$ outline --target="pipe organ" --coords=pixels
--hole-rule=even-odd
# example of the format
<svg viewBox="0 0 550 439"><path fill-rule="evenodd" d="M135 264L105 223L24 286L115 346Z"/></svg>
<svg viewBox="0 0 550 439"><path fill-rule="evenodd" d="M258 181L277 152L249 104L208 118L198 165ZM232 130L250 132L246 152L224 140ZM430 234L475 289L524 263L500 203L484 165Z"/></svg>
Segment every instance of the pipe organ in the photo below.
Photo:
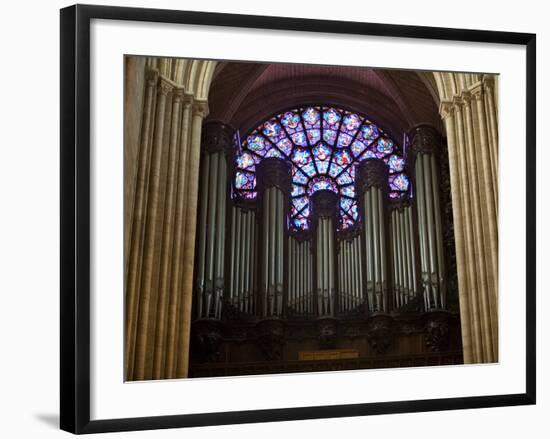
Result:
<svg viewBox="0 0 550 439"><path fill-rule="evenodd" d="M385 203L388 181L388 172L387 165L381 159L368 159L361 163L358 170L358 177L356 181L357 191L360 195L364 226L363 238L366 251L366 290L369 308L370 312L388 312L388 283L385 214Z"/></svg>
<svg viewBox="0 0 550 439"><path fill-rule="evenodd" d="M390 222L390 236L392 257L393 293L394 307L398 309L406 305L415 298L417 290L417 281L416 266L415 245L412 216L412 209L408 202L399 200L391 203Z"/></svg>
<svg viewBox="0 0 550 439"><path fill-rule="evenodd" d="M284 161L277 158L270 158L263 161L258 168L258 177L262 203L262 226L261 241L262 255L260 259L262 264L261 275L261 286L260 290L262 303L262 316L267 317L282 316L284 297L283 293L284 279L284 250L286 214L286 204L285 199L290 190L290 166Z"/></svg>
<svg viewBox="0 0 550 439"><path fill-rule="evenodd" d="M319 317L334 316L336 311L335 304L336 306L335 255L335 221L338 201L336 193L326 190L321 190L313 194L312 198L313 212L313 220L315 224L315 243L317 302L317 313Z"/></svg>
<svg viewBox="0 0 550 439"><path fill-rule="evenodd" d="M256 251L258 239L258 235L256 223L256 216L254 210L233 206L231 210L231 226L230 231L231 235L229 243L230 248L229 295L227 302L235 309L244 314L254 314L256 309L256 299L255 295L256 287L256 272L253 268L257 256Z"/></svg>
<svg viewBox="0 0 550 439"><path fill-rule="evenodd" d="M311 241L306 239L298 239L289 235L288 240L288 307L290 315L314 315L314 305L313 282L312 276L313 270L313 260L311 246Z"/></svg>
<svg viewBox="0 0 550 439"><path fill-rule="evenodd" d="M433 309L442 309L446 308L445 267L445 261L442 232L438 169L436 155L439 144L439 138L437 133L433 128L422 126L412 130L410 137L410 148L414 165L414 176L416 195L416 202L418 218L418 233L420 245L421 278L424 306L426 310Z"/></svg>
<svg viewBox="0 0 550 439"><path fill-rule="evenodd" d="M401 313L436 311L435 318L446 312L446 272L439 190L439 173L437 155L439 137L434 129L423 125L409 132L406 155L412 186L401 190L404 196L392 197L391 170L387 160L371 156L354 164L352 190L356 194L358 219L350 228L342 228L342 193L320 178L318 187L303 186L308 195L307 216L308 226L301 230L291 229L289 221L294 197L302 197L304 192L293 193L292 184L292 162L282 157L268 156L254 163L253 198L239 197L231 190L236 173L232 130L223 123L209 122L204 127L200 182L200 205L196 249L194 323L195 334L204 348L219 339L222 323L255 325L259 334L254 337L271 359L279 357L285 326L290 322L315 323L319 332L319 346L331 346L342 322L363 321L375 326L368 331L382 331L384 337L393 332L387 328L388 320ZM378 353L386 347L377 337L373 345ZM248 333L250 326L238 333Z"/></svg>
<svg viewBox="0 0 550 439"><path fill-rule="evenodd" d="M198 228L198 247L196 281L196 314L198 318L221 318L222 306L225 288L225 275L224 271L227 193L227 166L226 155L230 150L232 143L232 134L228 125L207 123L204 128L203 141L203 154L201 163L200 190L201 205L199 213Z"/></svg>
<svg viewBox="0 0 550 439"><path fill-rule="evenodd" d="M355 312L360 310L364 303L363 289L363 256L361 246L361 236L357 235L349 239L345 238L338 240L338 260L337 264L338 268L338 286L339 300L338 304L340 312L344 313L349 312Z"/></svg>

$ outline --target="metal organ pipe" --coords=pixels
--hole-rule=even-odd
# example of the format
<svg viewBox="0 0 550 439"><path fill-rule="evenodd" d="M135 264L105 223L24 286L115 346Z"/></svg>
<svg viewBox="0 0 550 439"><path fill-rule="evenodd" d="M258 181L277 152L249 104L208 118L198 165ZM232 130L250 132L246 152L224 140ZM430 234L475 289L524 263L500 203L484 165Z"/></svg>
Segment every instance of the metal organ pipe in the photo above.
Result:
<svg viewBox="0 0 550 439"><path fill-rule="evenodd" d="M416 189L419 220L419 232L420 244L421 262L422 284L425 308L430 309L431 298L430 297L429 269L427 259L427 255L428 251L427 244L426 217L423 185L424 179L423 161L421 160L421 156L418 156L416 160L415 169L415 174L417 185Z"/></svg>
<svg viewBox="0 0 550 439"><path fill-rule="evenodd" d="M432 194L433 194L431 186L431 167L429 162L429 158L425 153L421 157L424 167L424 184L427 218L428 239L429 255L429 267L430 283L432 287L432 293L435 307L438 307L438 292L437 283L433 281L433 277L437 275L436 251L435 238L435 226Z"/></svg>
<svg viewBox="0 0 550 439"><path fill-rule="evenodd" d="M442 284L444 280L445 273L443 241L441 219L440 214L441 216L439 193L439 184L435 157L431 154L430 159L432 179L432 194L434 202L434 210L436 234L437 260L438 264L438 280L440 283L440 295L441 307L445 309L446 303L445 291Z"/></svg>
<svg viewBox="0 0 550 439"><path fill-rule="evenodd" d="M422 277L422 282L425 286L425 308L445 308L445 276L443 240L441 226L441 216L439 196L439 186L436 159L435 155L439 144L439 134L434 129L427 126L420 126L411 131L409 136L411 140L410 145L411 151L416 157L415 175L416 184L418 213L419 219ZM411 248L413 241L411 232Z"/></svg>

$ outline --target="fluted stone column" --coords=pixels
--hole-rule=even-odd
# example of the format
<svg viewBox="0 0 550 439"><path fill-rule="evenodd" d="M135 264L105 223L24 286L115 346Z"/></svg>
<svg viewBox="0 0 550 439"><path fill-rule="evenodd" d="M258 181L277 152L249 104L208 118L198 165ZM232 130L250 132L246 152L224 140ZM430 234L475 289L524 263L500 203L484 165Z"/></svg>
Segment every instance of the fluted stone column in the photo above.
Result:
<svg viewBox="0 0 550 439"><path fill-rule="evenodd" d="M262 252L261 259L261 286L262 316L268 318L282 316L284 309L283 305L284 269L285 264L284 247L286 225L287 199L290 189L291 176L289 163L277 158L269 158L264 160L257 166L258 184L258 190L260 194L262 206L261 245Z"/></svg>
<svg viewBox="0 0 550 439"><path fill-rule="evenodd" d="M419 126L410 131L409 135L410 145L409 149L414 165L414 184L418 217L421 260L421 279L425 310L446 309L446 273L440 202L439 183L439 173L437 155L441 142L440 137L436 130L428 126Z"/></svg>
<svg viewBox="0 0 550 439"><path fill-rule="evenodd" d="M315 276L317 296L317 311L318 317L334 317L337 311L336 288L336 271L335 267L336 263L336 241L335 237L336 233L336 219L338 204L338 197L334 192L327 190L320 190L312 195L311 199L315 241L316 276Z"/></svg>
<svg viewBox="0 0 550 439"><path fill-rule="evenodd" d="M445 123L448 138L455 231L464 358L466 363L491 362L498 361L498 206L497 170L498 166L498 121L494 90L494 79L484 75L482 81L461 92L451 101L441 102L440 112Z"/></svg>
<svg viewBox="0 0 550 439"><path fill-rule="evenodd" d="M388 187L388 168L384 161L377 159L367 159L358 166L356 181L356 191L359 197L363 221L363 237L366 256L366 289L369 312L389 312L388 293L388 256L386 238L386 229L385 210Z"/></svg>
<svg viewBox="0 0 550 439"><path fill-rule="evenodd" d="M200 204L198 228L197 270L196 275L196 318L211 318L220 319L222 310L222 300L224 296L225 278L226 209L228 184L227 179L227 158L232 149L233 129L228 125L215 121L204 124L202 138L202 151L200 185Z"/></svg>
<svg viewBox="0 0 550 439"><path fill-rule="evenodd" d="M131 229L127 256L125 313L126 317L125 340L126 380L140 380L176 377L176 350L188 351L188 329L190 315L183 303L190 302L193 260L193 254L183 255L181 248L194 247L197 189L194 165L200 150L200 135L202 119L206 113L206 102L194 102L193 95L186 93L184 89L161 75L154 69L147 67L144 72L145 82L143 113L133 202L129 204ZM187 363L182 360L179 377L187 374ZM196 110L191 123L191 106ZM191 266L191 272L180 269Z"/></svg>

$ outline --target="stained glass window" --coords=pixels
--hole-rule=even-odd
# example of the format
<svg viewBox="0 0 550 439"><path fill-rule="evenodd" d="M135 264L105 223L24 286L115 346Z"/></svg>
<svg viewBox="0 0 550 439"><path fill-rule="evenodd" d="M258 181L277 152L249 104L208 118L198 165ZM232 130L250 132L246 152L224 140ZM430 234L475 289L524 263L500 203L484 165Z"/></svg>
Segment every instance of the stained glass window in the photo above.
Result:
<svg viewBox="0 0 550 439"><path fill-rule="evenodd" d="M235 170L233 185L233 193L237 196L248 199L256 199L256 166L263 158L276 157L290 161L292 174L291 203L288 226L294 230L308 230L310 226L310 197L319 190L330 190L339 195L339 230L344 230L354 226L359 218L359 212L357 198L355 191L355 170L358 163L369 158L383 159L388 166L390 174L388 184L390 198L400 198L408 195L410 183L406 172L406 163L398 145L379 127L363 115L339 108L318 105L296 108L274 116L261 124L247 136L240 145L236 145Z"/></svg>

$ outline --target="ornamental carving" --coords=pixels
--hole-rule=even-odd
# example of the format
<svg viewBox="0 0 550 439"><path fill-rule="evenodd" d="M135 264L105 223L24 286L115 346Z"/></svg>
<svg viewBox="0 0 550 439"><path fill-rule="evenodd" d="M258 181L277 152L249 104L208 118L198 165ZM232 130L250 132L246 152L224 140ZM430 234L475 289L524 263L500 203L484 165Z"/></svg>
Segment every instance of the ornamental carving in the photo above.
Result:
<svg viewBox="0 0 550 439"><path fill-rule="evenodd" d="M322 318L317 321L318 336L319 346L322 349L333 349L336 345L336 339L338 335L338 320L331 318Z"/></svg>
<svg viewBox="0 0 550 439"><path fill-rule="evenodd" d="M438 313L428 317L425 327L425 334L424 334L426 346L430 348L432 352L440 352L446 349L449 343L450 335L449 316L445 313Z"/></svg>
<svg viewBox="0 0 550 439"><path fill-rule="evenodd" d="M312 214L314 219L321 217L327 217L336 218L338 207L338 195L333 192L329 190L321 190L311 195L312 205Z"/></svg>
<svg viewBox="0 0 550 439"><path fill-rule="evenodd" d="M367 328L367 339L372 349L378 354L384 354L392 343L395 337L395 333L393 325L393 320L390 316L384 315L378 315L370 319Z"/></svg>
<svg viewBox="0 0 550 439"><path fill-rule="evenodd" d="M411 203L410 199L403 197L404 198L394 199L390 199L388 202L388 207L390 211L396 210L400 212L401 212L405 209L410 207Z"/></svg>
<svg viewBox="0 0 550 439"><path fill-rule="evenodd" d="M214 362L218 360L220 356L219 348L222 341L222 330L220 321L212 319L203 319L193 322L191 341L193 345L193 351L195 356L194 361L201 362Z"/></svg>
<svg viewBox="0 0 550 439"><path fill-rule="evenodd" d="M210 121L203 124L201 145L204 150L209 153L214 153L222 151L229 152L232 148L234 129L230 126L218 121Z"/></svg>
<svg viewBox="0 0 550 439"><path fill-rule="evenodd" d="M290 164L284 160L274 157L265 159L257 165L258 187L259 192L262 193L269 187L277 187L286 194L290 192L291 181Z"/></svg>
<svg viewBox="0 0 550 439"><path fill-rule="evenodd" d="M272 361L275 360L277 361L282 359L282 353L285 342L285 328L283 322L277 319L266 319L259 322L256 327L258 333L256 341L259 348L266 360Z"/></svg>
<svg viewBox="0 0 550 439"><path fill-rule="evenodd" d="M358 193L361 194L368 190L369 188L374 187L380 188L384 193L388 191L389 168L383 160L379 159L368 159L358 164L356 172L356 188Z"/></svg>
<svg viewBox="0 0 550 439"><path fill-rule="evenodd" d="M408 135L409 139L409 152L414 156L421 154L431 154L436 152L440 144L440 135L436 129L427 125L421 125L410 130Z"/></svg>

